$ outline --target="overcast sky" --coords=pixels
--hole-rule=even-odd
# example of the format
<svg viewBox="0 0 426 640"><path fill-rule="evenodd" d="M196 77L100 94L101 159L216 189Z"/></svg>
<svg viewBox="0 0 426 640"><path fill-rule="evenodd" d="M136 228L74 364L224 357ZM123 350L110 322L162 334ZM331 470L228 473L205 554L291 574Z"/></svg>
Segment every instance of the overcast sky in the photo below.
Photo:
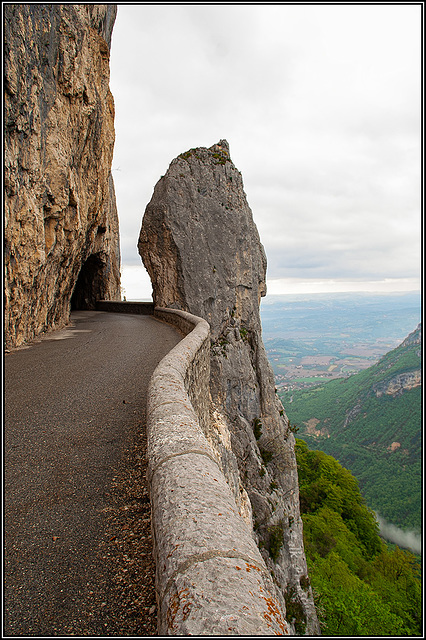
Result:
<svg viewBox="0 0 426 640"><path fill-rule="evenodd" d="M269 293L352 290L411 290L420 288L420 113L421 4L299 5L175 5L119 5L111 46L111 88L116 104L116 137L113 170L120 221L122 282L127 299L150 298L151 288L136 247L143 215L156 183L177 155L196 146L208 147L224 138L229 142L232 161L242 173L245 191L268 258L267 280Z"/></svg>

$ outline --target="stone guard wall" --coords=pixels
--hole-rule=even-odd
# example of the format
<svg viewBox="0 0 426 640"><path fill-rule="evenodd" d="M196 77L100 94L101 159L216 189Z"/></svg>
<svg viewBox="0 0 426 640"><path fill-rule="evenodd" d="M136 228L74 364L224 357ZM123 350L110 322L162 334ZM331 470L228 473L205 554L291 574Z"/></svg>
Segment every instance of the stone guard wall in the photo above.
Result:
<svg viewBox="0 0 426 640"><path fill-rule="evenodd" d="M171 309L155 308L154 316L175 326L186 335L161 361L152 375L147 398L148 476L151 501L158 609L158 635L288 635L288 627L275 594L274 584L247 524L240 515L234 498L206 436L208 426L210 359L210 327L206 321L185 312ZM107 303L101 310L129 312L125 305Z"/></svg>
<svg viewBox="0 0 426 640"><path fill-rule="evenodd" d="M280 635L288 633L287 625L274 595L274 585L249 529L239 514L235 501L205 434L208 424L210 357L210 330L206 321L181 311L155 308L154 315L175 325L188 334L158 365L150 382L147 410L149 478L156 564L156 581L159 617L159 635Z"/></svg>

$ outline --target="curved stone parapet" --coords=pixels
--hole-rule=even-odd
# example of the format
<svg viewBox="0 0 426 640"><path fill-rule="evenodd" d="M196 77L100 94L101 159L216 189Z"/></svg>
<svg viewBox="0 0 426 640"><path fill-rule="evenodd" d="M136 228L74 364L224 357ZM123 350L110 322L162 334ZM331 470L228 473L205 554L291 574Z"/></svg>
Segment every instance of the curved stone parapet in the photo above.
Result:
<svg viewBox="0 0 426 640"><path fill-rule="evenodd" d="M208 425L210 362L210 329L207 321L182 311L156 308L153 315L178 327L186 336L158 365L150 381L147 405L148 455L148 474L151 498L158 607L158 635L288 635L289 631L271 577L248 526L239 513L235 500L222 472L217 458L206 437Z"/></svg>

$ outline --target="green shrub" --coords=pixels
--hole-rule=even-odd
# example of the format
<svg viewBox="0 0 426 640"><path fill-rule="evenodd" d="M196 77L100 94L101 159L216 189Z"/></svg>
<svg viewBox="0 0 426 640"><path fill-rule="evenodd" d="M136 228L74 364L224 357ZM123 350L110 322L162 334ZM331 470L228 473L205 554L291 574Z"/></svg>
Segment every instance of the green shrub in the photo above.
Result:
<svg viewBox="0 0 426 640"><path fill-rule="evenodd" d="M271 525L268 529L269 538L268 543L268 548L269 554L273 561L277 562L284 540L284 533L283 524L280 520L277 524Z"/></svg>

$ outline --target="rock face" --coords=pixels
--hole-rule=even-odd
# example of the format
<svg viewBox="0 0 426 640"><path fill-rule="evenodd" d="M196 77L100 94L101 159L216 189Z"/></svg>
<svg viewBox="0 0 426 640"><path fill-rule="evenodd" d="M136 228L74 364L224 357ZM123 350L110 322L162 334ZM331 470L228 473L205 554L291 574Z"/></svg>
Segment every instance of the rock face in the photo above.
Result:
<svg viewBox="0 0 426 640"><path fill-rule="evenodd" d="M395 397L403 393L419 386L421 386L421 369L415 371L407 372L397 375L381 384L373 386L373 389L377 397L381 397L383 395L391 395Z"/></svg>
<svg viewBox="0 0 426 640"><path fill-rule="evenodd" d="M5 8L5 335L7 346L17 346L47 330L68 323L70 308L92 308L96 299L120 299L120 291L118 222L111 168L114 140L114 104L109 88L109 48L117 5L27 4L7 4Z"/></svg>
<svg viewBox="0 0 426 640"><path fill-rule="evenodd" d="M224 139L210 148L192 149L173 160L165 176L158 182L144 215L138 248L153 283L153 297L155 305L182 309L207 320L211 327L211 415L205 434L220 458L223 472L232 490L241 514L250 527L274 579L287 620L296 634L317 634L319 630L306 567L299 504L297 469L294 451L294 437L282 406L275 392L274 378L263 345L259 312L260 299L265 293L266 258L243 188L242 176L230 159L228 143Z"/></svg>
<svg viewBox="0 0 426 640"><path fill-rule="evenodd" d="M422 372L420 368L419 369L410 371L405 371L374 385L373 390L377 397L384 395L390 395L394 397L401 395L405 392L415 388L421 386L422 382ZM401 344L400 347L408 347L414 345L418 345L419 349L415 352L420 360L422 356L421 346L422 342L422 325L420 322L415 330L408 335Z"/></svg>
<svg viewBox="0 0 426 640"><path fill-rule="evenodd" d="M405 340L401 343L401 346L408 346L414 344L416 344L421 345L422 339L422 323L419 323L415 330L409 334Z"/></svg>

